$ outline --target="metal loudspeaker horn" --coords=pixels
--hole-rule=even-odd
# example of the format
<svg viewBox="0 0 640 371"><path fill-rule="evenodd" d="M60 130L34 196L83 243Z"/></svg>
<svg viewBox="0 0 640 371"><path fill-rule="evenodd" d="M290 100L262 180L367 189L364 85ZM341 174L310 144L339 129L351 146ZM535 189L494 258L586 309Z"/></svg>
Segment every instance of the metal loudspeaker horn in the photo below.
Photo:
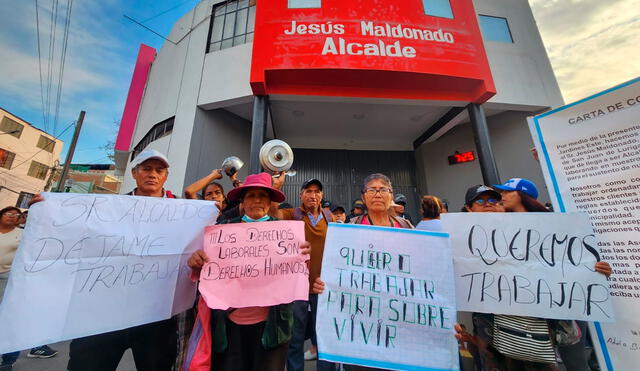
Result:
<svg viewBox="0 0 640 371"><path fill-rule="evenodd" d="M293 163L294 156L291 147L286 142L275 139L267 142L261 147L259 155L261 166L266 170L273 173L278 173L282 171L287 171L287 175L294 176L296 171L290 170Z"/></svg>

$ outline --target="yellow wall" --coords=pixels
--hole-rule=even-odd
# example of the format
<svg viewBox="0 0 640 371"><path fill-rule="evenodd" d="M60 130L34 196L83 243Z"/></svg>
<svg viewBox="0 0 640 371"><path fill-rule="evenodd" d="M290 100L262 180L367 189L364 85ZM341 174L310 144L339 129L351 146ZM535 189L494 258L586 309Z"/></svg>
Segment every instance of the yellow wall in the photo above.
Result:
<svg viewBox="0 0 640 371"><path fill-rule="evenodd" d="M15 206L20 192L26 192L36 194L43 191L47 180L51 174L51 170L49 170L44 180L27 175L29 169L33 160L51 167L59 160L63 145L62 141L56 139L51 135L44 132L32 126L28 123L4 110L0 109L0 122L6 116L24 126L21 136L17 138L12 135L0 131L0 148L15 153L15 158L9 170L0 166L0 208L8 206ZM41 135L56 141L52 154L36 146Z"/></svg>

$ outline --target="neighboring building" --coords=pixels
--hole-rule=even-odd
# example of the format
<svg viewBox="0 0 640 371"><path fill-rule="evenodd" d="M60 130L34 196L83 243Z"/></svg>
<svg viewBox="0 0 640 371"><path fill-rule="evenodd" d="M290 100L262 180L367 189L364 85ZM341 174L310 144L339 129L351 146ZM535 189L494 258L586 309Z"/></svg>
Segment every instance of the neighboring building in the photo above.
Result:
<svg viewBox="0 0 640 371"><path fill-rule="evenodd" d="M126 175L122 192L135 187L129 174L131 158L147 147L166 153L171 163L167 186L177 194L188 184L219 167L225 157L233 155L249 161L251 146L260 146L260 141L251 142L251 136L282 139L294 147L296 176L288 178L285 193L294 200L301 182L315 176L325 183L325 197L336 204L347 205L360 196L360 184L365 175L378 170L391 176L395 191L414 199L408 209L415 216L420 195L429 193L448 199L452 210L461 207L466 187L483 182L478 156L482 154L483 164L491 164L490 154L477 152L472 127L481 127L485 113L492 145L482 142L483 149L492 147L500 178L528 177L540 186L542 202L548 201L540 168L528 151L532 144L525 117L563 104L563 99L527 0L379 0L348 2L341 0L276 0L265 2L204 0L176 23L159 53L143 44L136 64L116 146L116 166ZM458 152L470 154L460 157L472 161L451 165L447 158Z"/></svg>
<svg viewBox="0 0 640 371"><path fill-rule="evenodd" d="M66 183L65 191L76 193L91 193L114 194L119 194L121 185L124 177L115 175L115 165L111 164L71 164L69 174Z"/></svg>
<svg viewBox="0 0 640 371"><path fill-rule="evenodd" d="M35 127L28 122L0 108L0 207L11 206L26 208L29 200L36 194L46 190L46 187L52 184L51 171L58 163L64 142Z"/></svg>

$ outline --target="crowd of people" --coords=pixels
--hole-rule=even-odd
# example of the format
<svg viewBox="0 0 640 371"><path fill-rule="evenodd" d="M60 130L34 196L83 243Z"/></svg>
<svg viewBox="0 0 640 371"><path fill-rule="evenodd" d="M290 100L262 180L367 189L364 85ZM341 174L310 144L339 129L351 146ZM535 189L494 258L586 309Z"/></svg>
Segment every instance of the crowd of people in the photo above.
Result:
<svg viewBox="0 0 640 371"><path fill-rule="evenodd" d="M394 193L391 179L380 173L371 174L363 180L360 199L353 202L349 216L343 206L329 204L324 198L322 181L311 179L303 183L298 194L300 207L292 207L281 190L286 178L283 173L273 176L267 173L251 174L243 181L231 174L233 188L226 193L219 181L223 176L222 170L213 170L210 174L184 189L185 198L215 202L220 211L216 224L269 222L276 220L298 220L304 222L306 242L301 249L301 254L309 254L309 299L268 307L232 308L225 310L211 310L200 297L192 309L166 320L73 340L70 345L68 369L72 371L86 370L111 371L116 369L125 351L131 348L137 370L199 370L284 371L304 371L305 361L315 360L317 371L338 370L340 366L350 370L372 370L361 366L347 366L316 359L318 351L315 331L318 297L325 289L320 274L326 235L330 222L437 231L442 231L440 215L449 212L447 202L432 195L423 196L421 202L421 217L416 226L406 212L407 197ZM455 325L455 337L474 354L475 370L552 370L557 368L558 355L568 370L588 370L588 357L585 351L586 323L481 313L473 313L473 327L470 331L462 325ZM549 212L548 208L537 201L538 193L536 186L528 180L517 178L500 185L474 185L467 190L461 212ZM176 198L164 185L168 176L170 164L165 155L153 150L140 152L132 162L132 174L137 187L127 194L137 196ZM19 227L22 212L13 206L0 210L0 294L1 298L21 235ZM200 271L209 259L202 249L193 253L188 262L194 280L198 279ZM4 354L0 370L9 370L17 358L17 354ZM595 271L608 276L612 268L604 261L595 264ZM522 328L538 331L531 342L525 330L515 337ZM305 352L304 342L311 339L312 347ZM39 194L31 202L47 202ZM505 345L504 334L512 335Z"/></svg>

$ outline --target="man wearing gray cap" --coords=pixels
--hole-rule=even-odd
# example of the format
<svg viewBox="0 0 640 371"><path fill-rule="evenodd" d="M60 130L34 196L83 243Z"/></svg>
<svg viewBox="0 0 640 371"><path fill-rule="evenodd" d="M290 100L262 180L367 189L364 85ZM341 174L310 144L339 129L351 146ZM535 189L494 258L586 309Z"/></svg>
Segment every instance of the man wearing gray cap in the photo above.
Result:
<svg viewBox="0 0 640 371"><path fill-rule="evenodd" d="M168 371L172 369L176 360L178 345L178 322L175 316L169 319L106 333L75 339L71 342L70 347L68 370L73 371L101 370L107 371L116 370L125 351L131 347L137 370ZM131 173L136 182L136 188L127 194L138 196L175 198L170 191L163 189L168 176L169 162L163 154L155 150L147 150L138 154L132 162L132 168Z"/></svg>

